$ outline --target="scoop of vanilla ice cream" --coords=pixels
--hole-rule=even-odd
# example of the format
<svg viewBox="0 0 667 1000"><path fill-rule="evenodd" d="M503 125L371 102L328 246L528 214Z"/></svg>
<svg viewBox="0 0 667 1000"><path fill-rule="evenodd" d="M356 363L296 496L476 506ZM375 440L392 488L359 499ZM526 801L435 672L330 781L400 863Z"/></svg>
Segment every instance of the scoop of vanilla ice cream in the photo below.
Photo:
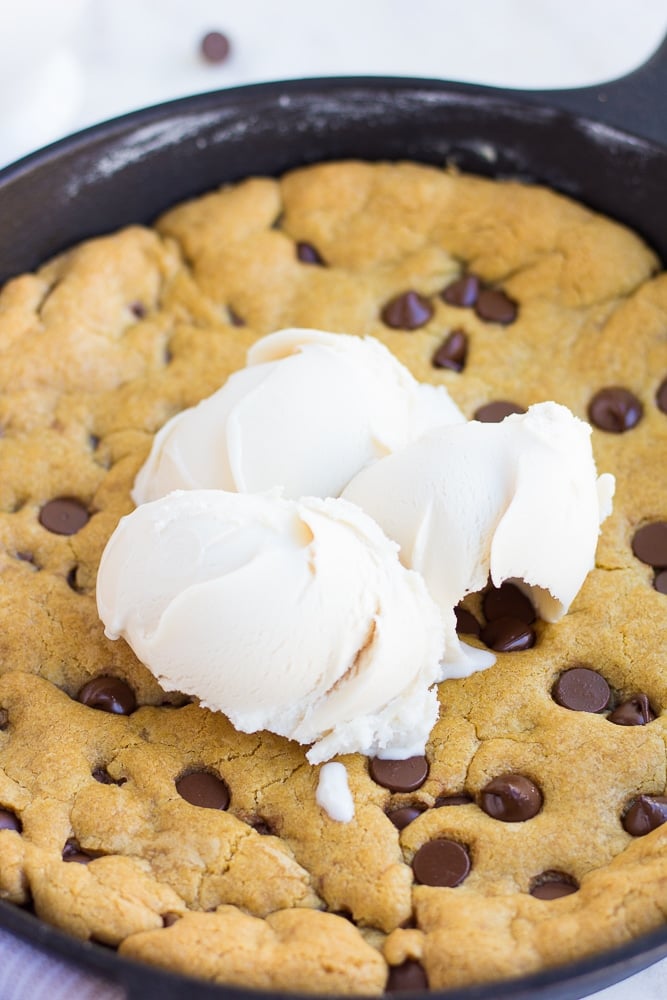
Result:
<svg viewBox="0 0 667 1000"><path fill-rule="evenodd" d="M553 623L565 614L593 565L601 521L610 513L615 478L608 474L597 476L590 440L591 426L573 416L566 407L550 402L533 405L525 414L512 415L499 423L470 423L433 430L401 451L359 472L342 494L368 512L399 545L403 564L420 572L444 615L468 593L483 589L490 574L494 586L510 579L528 593L542 618Z"/></svg>
<svg viewBox="0 0 667 1000"><path fill-rule="evenodd" d="M261 339L249 350L247 367L231 375L222 388L196 406L173 417L156 435L149 457L136 478L132 496L137 505L158 498L176 489L212 488L240 492L260 492L278 487L287 498L338 496L346 484L365 465L404 446L432 427L465 420L444 388L420 384L377 339L294 329L277 332Z"/></svg>
<svg viewBox="0 0 667 1000"><path fill-rule="evenodd" d="M396 546L366 514L343 499L289 501L280 497L198 490L180 491L143 505L121 520L103 552L97 583L98 610L109 638L123 637L165 688L197 696L205 707L224 712L239 731L267 730L312 745L307 758L315 764L339 753L358 752L399 758L422 752L438 712L435 688L443 642L441 617L420 576L400 565Z"/></svg>

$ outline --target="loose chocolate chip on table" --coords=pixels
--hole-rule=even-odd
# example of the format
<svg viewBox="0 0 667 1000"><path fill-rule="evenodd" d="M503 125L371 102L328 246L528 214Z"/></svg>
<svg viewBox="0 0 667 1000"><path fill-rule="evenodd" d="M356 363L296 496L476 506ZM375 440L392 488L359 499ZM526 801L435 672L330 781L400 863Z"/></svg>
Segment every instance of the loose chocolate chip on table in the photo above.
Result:
<svg viewBox="0 0 667 1000"><path fill-rule="evenodd" d="M491 649L497 652L515 652L522 651L532 648L536 641L536 634L533 628L520 619L511 617L502 617L489 622L481 631L480 636L483 642Z"/></svg>
<svg viewBox="0 0 667 1000"><path fill-rule="evenodd" d="M455 607L456 631L459 634L464 634L473 635L479 637L481 629L480 624L473 614L466 609L461 607Z"/></svg>
<svg viewBox="0 0 667 1000"><path fill-rule="evenodd" d="M225 61L229 54L230 50L230 44L229 40L224 34L219 31L209 31L202 39L200 45L200 51L205 60L211 63L219 63Z"/></svg>
<svg viewBox="0 0 667 1000"><path fill-rule="evenodd" d="M535 610L530 599L517 586L505 581L499 588L492 587L484 595L482 602L482 609L488 621L493 621L500 618L507 617L517 619L529 625L533 623L536 617Z"/></svg>
<svg viewBox="0 0 667 1000"><path fill-rule="evenodd" d="M667 413L667 378L665 378L659 387L656 394L656 402L658 407L662 412Z"/></svg>
<svg viewBox="0 0 667 1000"><path fill-rule="evenodd" d="M4 808L0 808L0 830L13 830L19 832L22 830L22 824L19 818L10 810Z"/></svg>
<svg viewBox="0 0 667 1000"><path fill-rule="evenodd" d="M483 811L493 818L505 822L521 822L532 818L540 812L543 802L542 793L532 780L521 774L509 773L494 777L480 792L480 804Z"/></svg>
<svg viewBox="0 0 667 1000"><path fill-rule="evenodd" d="M415 877L420 884L432 886L449 887L454 887L462 883L469 873L471 868L470 858L466 847L458 842L443 838L430 841L421 846L413 858L412 866Z"/></svg>
<svg viewBox="0 0 667 1000"><path fill-rule="evenodd" d="M653 796L641 795L632 802L622 819L622 824L626 832L636 837L643 836L667 822L667 796Z"/></svg>
<svg viewBox="0 0 667 1000"><path fill-rule="evenodd" d="M69 838L66 842L62 852L62 860L66 862L73 862L87 864L94 859L91 855L81 849L77 840L73 838Z"/></svg>
<svg viewBox="0 0 667 1000"><path fill-rule="evenodd" d="M574 879L563 873L555 871L545 871L536 877L530 890L530 894L536 898L544 900L550 900L566 896L578 891L578 885Z"/></svg>
<svg viewBox="0 0 667 1000"><path fill-rule="evenodd" d="M484 405L478 408L474 414L474 419L481 422L500 422L508 416L514 414L521 414L526 412L525 408L511 401L499 400Z"/></svg>
<svg viewBox="0 0 667 1000"><path fill-rule="evenodd" d="M655 590L662 594L667 595L667 570L663 570L655 574L653 586Z"/></svg>
<svg viewBox="0 0 667 1000"><path fill-rule="evenodd" d="M109 676L101 676L93 679L85 684L78 693L77 700L89 707L114 714L128 715L136 709L136 699L133 691L123 680Z"/></svg>
<svg viewBox="0 0 667 1000"><path fill-rule="evenodd" d="M446 303L457 307L468 308L474 306L477 300L480 289L480 280L477 275L470 273L457 279L445 287L441 293L441 297Z"/></svg>
<svg viewBox="0 0 667 1000"><path fill-rule="evenodd" d="M176 789L180 796L191 804L199 807L226 810L230 801L230 795L229 790L225 782L217 776L205 771L198 771L185 775L175 781Z"/></svg>
<svg viewBox="0 0 667 1000"><path fill-rule="evenodd" d="M463 330L455 329L448 335L432 357L432 365L437 368L443 368L458 372L462 371L466 363L468 347L468 336Z"/></svg>
<svg viewBox="0 0 667 1000"><path fill-rule="evenodd" d="M395 329L414 330L424 325L432 318L434 310L429 300L413 290L409 290L391 299L383 308L381 312L381 319L388 326Z"/></svg>
<svg viewBox="0 0 667 1000"><path fill-rule="evenodd" d="M517 303L508 296L502 290L484 289L479 292L475 306L475 312L481 320L507 325L512 323L516 320L518 313Z"/></svg>
<svg viewBox="0 0 667 1000"><path fill-rule="evenodd" d="M296 245L296 251L298 260L305 264L320 265L324 264L322 257L314 246L306 242L298 242Z"/></svg>
<svg viewBox="0 0 667 1000"><path fill-rule="evenodd" d="M574 667L561 674L554 685L552 695L555 701L561 706L571 710L595 713L600 712L606 708L610 700L611 692L607 681L598 673L590 668L582 667Z"/></svg>
<svg viewBox="0 0 667 1000"><path fill-rule="evenodd" d="M442 796L438 796L435 800L434 805L437 808L471 804L473 800L471 796L465 793Z"/></svg>
<svg viewBox="0 0 667 1000"><path fill-rule="evenodd" d="M425 971L420 963L414 960L407 960L402 965L390 967L385 991L392 993L419 990L428 990L429 986Z"/></svg>
<svg viewBox="0 0 667 1000"><path fill-rule="evenodd" d="M656 521L645 525L636 531L632 541L632 550L635 556L641 561L656 568L667 568L667 521Z"/></svg>
<svg viewBox="0 0 667 1000"><path fill-rule="evenodd" d="M378 784L394 792L409 792L414 791L422 786L426 780L429 770L428 762L425 756L415 756L402 760L381 759L376 757L369 759L369 772L372 779Z"/></svg>
<svg viewBox="0 0 667 1000"><path fill-rule="evenodd" d="M633 696L621 704L607 717L609 721L615 724L625 726L645 725L654 720L656 716L652 711L647 694L640 693Z"/></svg>
<svg viewBox="0 0 667 1000"><path fill-rule="evenodd" d="M643 408L639 399L630 391L622 387L607 387L596 393L592 398L588 407L588 414L590 422L599 429L611 433L622 433L631 429L638 423L643 414Z"/></svg>
<svg viewBox="0 0 667 1000"><path fill-rule="evenodd" d="M59 497L49 501L41 508L38 519L41 525L52 533L63 535L73 535L83 528L88 521L90 516L85 506L78 499L67 497Z"/></svg>
<svg viewBox="0 0 667 1000"><path fill-rule="evenodd" d="M387 816L398 830L402 830L421 815L426 810L426 806L408 806L394 809L387 812Z"/></svg>

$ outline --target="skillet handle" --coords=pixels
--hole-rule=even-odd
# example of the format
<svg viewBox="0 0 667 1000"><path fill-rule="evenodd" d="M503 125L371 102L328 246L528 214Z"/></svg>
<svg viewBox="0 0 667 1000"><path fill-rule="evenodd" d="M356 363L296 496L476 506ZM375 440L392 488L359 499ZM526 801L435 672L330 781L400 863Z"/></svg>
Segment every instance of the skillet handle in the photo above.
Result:
<svg viewBox="0 0 667 1000"><path fill-rule="evenodd" d="M652 141L667 147L667 35L649 60L632 73L609 82L585 88L539 91L521 91L522 99L554 106L579 116L592 119Z"/></svg>

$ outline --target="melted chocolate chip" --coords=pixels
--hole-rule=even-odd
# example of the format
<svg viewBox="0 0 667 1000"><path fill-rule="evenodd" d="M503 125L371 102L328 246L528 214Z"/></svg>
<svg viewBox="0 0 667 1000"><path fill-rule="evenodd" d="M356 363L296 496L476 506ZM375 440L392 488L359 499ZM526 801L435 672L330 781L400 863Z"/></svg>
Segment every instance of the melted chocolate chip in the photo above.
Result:
<svg viewBox="0 0 667 1000"><path fill-rule="evenodd" d="M447 887L455 887L465 880L471 869L471 863L467 848L458 842L443 838L430 841L421 846L413 858L412 867L416 880L423 885Z"/></svg>
<svg viewBox="0 0 667 1000"><path fill-rule="evenodd" d="M429 300L413 290L409 290L391 299L383 308L381 312L381 319L388 326L395 329L408 330L415 330L426 324L432 318L434 310Z"/></svg>
<svg viewBox="0 0 667 1000"><path fill-rule="evenodd" d="M136 709L136 699L133 691L123 680L109 676L101 676L93 679L85 684L78 693L77 700L89 707L114 714L129 715Z"/></svg>
<svg viewBox="0 0 667 1000"><path fill-rule="evenodd" d="M100 783L107 785L115 785L120 786L126 783L127 779L126 778L114 779L104 767L96 767L91 773L93 778Z"/></svg>
<svg viewBox="0 0 667 1000"><path fill-rule="evenodd" d="M389 993L397 993L429 989L428 979L422 965L414 960L406 960L402 965L390 967L385 991Z"/></svg>
<svg viewBox="0 0 667 1000"><path fill-rule="evenodd" d="M491 402L480 407L474 412L474 419L481 422L500 422L508 416L515 414L521 414L526 412L525 408L511 401L500 400Z"/></svg>
<svg viewBox="0 0 667 1000"><path fill-rule="evenodd" d="M199 807L226 810L230 801L230 795L229 790L225 782L217 776L205 771L197 771L183 776L175 781L177 793L191 804Z"/></svg>
<svg viewBox="0 0 667 1000"><path fill-rule="evenodd" d="M450 305L463 308L468 308L474 306L478 297L481 283L477 275L470 273L459 278L448 285L441 293L441 298Z"/></svg>
<svg viewBox="0 0 667 1000"><path fill-rule="evenodd" d="M62 860L66 862L74 862L83 864L87 864L93 860L93 856L82 850L77 840L73 838L69 838L65 844L62 853Z"/></svg>
<svg viewBox="0 0 667 1000"><path fill-rule="evenodd" d="M656 568L667 568L667 521L656 521L645 525L637 530L632 541L632 550L635 556L641 561Z"/></svg>
<svg viewBox="0 0 667 1000"><path fill-rule="evenodd" d="M636 837L643 836L667 822L667 797L641 795L630 804L630 805L622 819L622 824L626 832Z"/></svg>
<svg viewBox="0 0 667 1000"><path fill-rule="evenodd" d="M445 339L432 357L432 365L437 368L443 368L458 372L462 371L466 363L468 348L468 335L462 330L458 329L452 331Z"/></svg>
<svg viewBox="0 0 667 1000"><path fill-rule="evenodd" d="M591 423L599 429L611 433L622 433L631 429L638 423L643 414L643 408L639 399L630 391L622 387L607 387L596 393L592 398L588 407L588 416Z"/></svg>
<svg viewBox="0 0 667 1000"><path fill-rule="evenodd" d="M663 570L655 574L653 585L655 590L662 594L667 595L667 570Z"/></svg>
<svg viewBox="0 0 667 1000"><path fill-rule="evenodd" d="M530 894L536 898L544 900L551 900L571 894L579 890L578 884L574 879L567 875L557 871L550 870L542 873L535 878L530 889Z"/></svg>
<svg viewBox="0 0 667 1000"><path fill-rule="evenodd" d="M554 685L552 692L552 696L559 705L570 710L594 713L600 712L606 708L609 702L611 694L610 688L606 680L598 673L590 668L582 667L574 667L562 673Z"/></svg>
<svg viewBox="0 0 667 1000"><path fill-rule="evenodd" d="M228 37L219 31L215 30L205 34L200 43L200 50L201 54L206 61L215 64L223 62L228 58L230 51L230 43Z"/></svg>
<svg viewBox="0 0 667 1000"><path fill-rule="evenodd" d="M163 928L167 928L172 926L180 920L180 915L175 913L166 913L162 915Z"/></svg>
<svg viewBox="0 0 667 1000"><path fill-rule="evenodd" d="M540 812L543 802L541 791L532 780L521 774L509 773L493 778L480 792L480 804L483 811L493 818L505 822L522 822L532 818Z"/></svg>
<svg viewBox="0 0 667 1000"><path fill-rule="evenodd" d="M296 249L297 258L301 263L324 266L324 261L316 248L312 244L305 242L297 242Z"/></svg>
<svg viewBox="0 0 667 1000"><path fill-rule="evenodd" d="M402 760L381 759L376 757L369 759L369 772L372 779L378 784L394 792L410 792L416 790L422 786L426 780L429 772L428 762L425 756L416 756Z"/></svg>
<svg viewBox="0 0 667 1000"><path fill-rule="evenodd" d="M481 630L480 637L487 646L497 652L513 652L524 651L533 647L536 641L536 633L532 627L519 619L511 617L501 617L490 622Z"/></svg>
<svg viewBox="0 0 667 1000"><path fill-rule="evenodd" d="M437 808L471 804L473 800L471 796L465 793L442 796L438 796L435 800L434 806Z"/></svg>
<svg viewBox="0 0 667 1000"><path fill-rule="evenodd" d="M658 407L663 413L667 413L667 378L665 378L659 387L656 394L656 403Z"/></svg>
<svg viewBox="0 0 667 1000"><path fill-rule="evenodd" d="M499 588L492 587L486 592L483 598L482 605L483 611L488 621L492 621L507 617L519 620L529 625L533 623L536 617L535 610L529 598L516 586L505 581Z"/></svg>
<svg viewBox="0 0 667 1000"><path fill-rule="evenodd" d="M634 695L615 709L608 717L608 721L619 725L626 726L645 725L654 720L656 716L652 710L647 695L643 693Z"/></svg>
<svg viewBox="0 0 667 1000"><path fill-rule="evenodd" d="M59 497L47 502L41 509L38 518L41 525L52 533L69 536L74 534L83 528L88 521L90 516L85 506L78 499L66 497Z"/></svg>
<svg viewBox="0 0 667 1000"><path fill-rule="evenodd" d="M518 304L502 291L491 289L483 289L479 294L475 306L475 311L479 318L485 321L508 325L516 320L518 313Z"/></svg>
<svg viewBox="0 0 667 1000"><path fill-rule="evenodd" d="M13 830L18 832L22 832L22 825L21 821L14 812L5 808L0 808L0 830Z"/></svg>
<svg viewBox="0 0 667 1000"><path fill-rule="evenodd" d="M466 609L459 606L455 608L456 630L457 634L464 634L473 635L479 637L481 629L481 625L472 613Z"/></svg>
<svg viewBox="0 0 667 1000"><path fill-rule="evenodd" d="M422 805L418 806L410 806L398 808L387 812L387 816L398 830L402 830L421 815L427 808Z"/></svg>

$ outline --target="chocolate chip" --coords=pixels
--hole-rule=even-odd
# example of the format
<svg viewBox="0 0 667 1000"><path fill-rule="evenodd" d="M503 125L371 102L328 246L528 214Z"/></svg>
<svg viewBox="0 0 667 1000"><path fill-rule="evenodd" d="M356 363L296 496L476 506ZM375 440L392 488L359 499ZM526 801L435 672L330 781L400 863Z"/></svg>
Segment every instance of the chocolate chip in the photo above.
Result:
<svg viewBox="0 0 667 1000"><path fill-rule="evenodd" d="M458 372L462 371L466 363L468 348L468 336L463 330L455 329L448 335L434 354L432 358L432 365L437 368L443 368Z"/></svg>
<svg viewBox="0 0 667 1000"><path fill-rule="evenodd" d="M499 588L492 587L486 592L483 598L482 605L483 611L488 621L494 621L500 618L508 617L516 619L530 625L535 621L535 610L529 598L516 586L508 582L504 582Z"/></svg>
<svg viewBox="0 0 667 1000"><path fill-rule="evenodd" d="M569 895L577 891L579 887L576 880L565 874L557 871L549 870L542 873L535 878L530 889L530 894L536 898L544 900L550 900Z"/></svg>
<svg viewBox="0 0 667 1000"><path fill-rule="evenodd" d="M245 326L245 322L234 309L230 306L227 306L230 324L236 327L240 327Z"/></svg>
<svg viewBox="0 0 667 1000"><path fill-rule="evenodd" d="M600 712L606 708L611 696L610 688L606 680L598 673L590 668L582 667L574 667L561 674L554 685L551 695L558 704L570 710L594 713Z"/></svg>
<svg viewBox="0 0 667 1000"><path fill-rule="evenodd" d="M667 521L656 521L645 525L636 531L632 541L632 550L635 556L641 561L656 568L667 568Z"/></svg>
<svg viewBox="0 0 667 1000"><path fill-rule="evenodd" d="M653 585L655 590L662 594L667 594L667 570L663 570L655 574Z"/></svg>
<svg viewBox="0 0 667 1000"><path fill-rule="evenodd" d="M390 967L385 991L391 993L404 992L429 989L428 979L422 965L414 960L407 960L400 965Z"/></svg>
<svg viewBox="0 0 667 1000"><path fill-rule="evenodd" d="M432 317L434 311L430 301L414 291L410 290L391 299L383 308L381 314L382 321L388 326L395 329L414 330L426 324Z"/></svg>
<svg viewBox="0 0 667 1000"><path fill-rule="evenodd" d="M599 429L611 433L622 433L633 428L639 421L643 414L643 407L638 398L630 391L621 387L608 387L597 392L592 398L588 407L588 416L591 423Z"/></svg>
<svg viewBox="0 0 667 1000"><path fill-rule="evenodd" d="M495 777L480 791L480 807L492 818L505 822L522 822L532 818L540 812L543 802L541 791L532 780L521 774L509 773Z"/></svg>
<svg viewBox="0 0 667 1000"><path fill-rule="evenodd" d="M199 807L226 810L230 801L230 794L226 783L218 776L205 771L197 771L185 775L176 780L175 785L179 795L191 804Z"/></svg>
<svg viewBox="0 0 667 1000"><path fill-rule="evenodd" d="M654 720L656 717L650 706L649 700L647 695L642 692L633 696L619 706L607 717L609 721L618 725L626 726L645 725Z"/></svg>
<svg viewBox="0 0 667 1000"><path fill-rule="evenodd" d="M522 414L526 412L525 408L511 401L499 400L484 405L478 408L474 414L474 419L481 422L500 422L508 416L514 414Z"/></svg>
<svg viewBox="0 0 667 1000"><path fill-rule="evenodd" d="M18 832L22 832L22 825L21 820L17 817L13 811L4 808L0 808L0 830L13 830Z"/></svg>
<svg viewBox="0 0 667 1000"><path fill-rule="evenodd" d="M659 387L656 394L656 403L658 407L663 413L667 413L667 378L665 378Z"/></svg>
<svg viewBox="0 0 667 1000"><path fill-rule="evenodd" d="M410 806L398 808L387 812L387 816L398 830L402 830L421 815L427 808L423 806Z"/></svg>
<svg viewBox="0 0 667 1000"><path fill-rule="evenodd" d="M162 915L163 928L171 927L181 919L179 914L173 913L166 913Z"/></svg>
<svg viewBox="0 0 667 1000"><path fill-rule="evenodd" d="M129 308L134 315L138 319L142 319L147 315L147 310L144 304L140 301L136 301L131 303Z"/></svg>
<svg viewBox="0 0 667 1000"><path fill-rule="evenodd" d="M77 700L89 707L114 714L129 715L136 709L136 699L134 693L127 683L120 679L110 676L99 676L86 683L78 693Z"/></svg>
<svg viewBox="0 0 667 1000"><path fill-rule="evenodd" d="M472 613L466 609L459 606L454 609L456 621L456 633L472 635L479 637L481 629L481 625Z"/></svg>
<svg viewBox="0 0 667 1000"><path fill-rule="evenodd" d="M462 793L436 797L434 805L437 808L471 804L473 800L471 796L466 793Z"/></svg>
<svg viewBox="0 0 667 1000"><path fill-rule="evenodd" d="M475 311L479 318L485 321L508 325L516 320L518 313L518 304L502 291L490 289L483 289L479 294L475 306Z"/></svg>
<svg viewBox="0 0 667 1000"><path fill-rule="evenodd" d="M429 765L425 756L415 756L402 760L381 759L376 757L369 759L369 772L372 779L378 784L394 792L409 792L414 791L422 786L426 780L429 772Z"/></svg>
<svg viewBox="0 0 667 1000"><path fill-rule="evenodd" d="M42 526L53 533L63 535L73 535L83 528L88 521L90 516L85 506L78 499L67 497L59 497L49 501L41 508L38 519Z"/></svg>
<svg viewBox="0 0 667 1000"><path fill-rule="evenodd" d="M62 853L62 860L66 862L73 862L87 864L93 860L93 856L82 850L77 840L73 838L69 838L65 844Z"/></svg>
<svg viewBox="0 0 667 1000"><path fill-rule="evenodd" d="M72 590L76 593L82 593L83 589L78 583L77 580L78 566L73 566L69 571L66 578L67 583L71 590Z"/></svg>
<svg viewBox="0 0 667 1000"><path fill-rule="evenodd" d="M421 846L413 858L412 866L415 877L420 884L434 886L455 887L465 880L471 869L471 863L467 848L458 842L443 838L430 841Z"/></svg>
<svg viewBox="0 0 667 1000"><path fill-rule="evenodd" d="M296 251L298 260L305 264L318 265L322 266L324 263L323 259L316 248L313 245L306 242L298 242L296 245Z"/></svg>
<svg viewBox="0 0 667 1000"><path fill-rule="evenodd" d="M469 273L450 283L441 293L441 298L450 305L463 308L468 308L474 306L478 297L481 283L479 277L473 273Z"/></svg>
<svg viewBox="0 0 667 1000"><path fill-rule="evenodd" d="M121 786L127 782L127 779L123 777L119 779L114 779L104 767L97 767L91 772L94 779L100 783L107 785L114 785Z"/></svg>
<svg viewBox="0 0 667 1000"><path fill-rule="evenodd" d="M622 819L622 824L626 832L636 837L642 836L648 833L667 822L667 797L641 795L632 802Z"/></svg>
<svg viewBox="0 0 667 1000"><path fill-rule="evenodd" d="M519 619L511 617L502 617L488 623L481 631L480 636L483 642L491 649L498 652L515 652L522 651L532 648L536 641L536 633L532 627Z"/></svg>
<svg viewBox="0 0 667 1000"><path fill-rule="evenodd" d="M215 30L205 34L200 43L200 50L201 54L205 60L211 63L220 63L226 60L230 52L230 43L228 37L219 31Z"/></svg>

